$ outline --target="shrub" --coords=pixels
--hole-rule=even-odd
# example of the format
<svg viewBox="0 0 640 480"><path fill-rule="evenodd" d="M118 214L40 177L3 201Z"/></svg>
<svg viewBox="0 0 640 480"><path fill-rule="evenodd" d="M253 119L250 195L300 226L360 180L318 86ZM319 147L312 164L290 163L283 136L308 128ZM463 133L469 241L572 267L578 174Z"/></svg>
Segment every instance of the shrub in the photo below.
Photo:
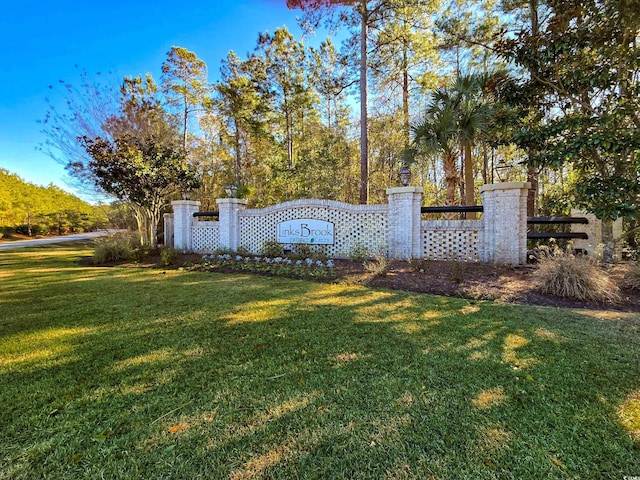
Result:
<svg viewBox="0 0 640 480"><path fill-rule="evenodd" d="M460 284L464 282L467 276L466 269L466 263L459 261L452 261L448 263L450 264L449 275L452 281L458 284Z"/></svg>
<svg viewBox="0 0 640 480"><path fill-rule="evenodd" d="M380 253L376 253L372 261L364 261L364 267L366 271L375 275L376 276L386 276L389 270L391 265L385 254Z"/></svg>
<svg viewBox="0 0 640 480"><path fill-rule="evenodd" d="M95 240L95 248L92 260L93 264L101 264L122 261L130 260L134 258L134 249L132 245L132 236L119 234L99 238Z"/></svg>
<svg viewBox="0 0 640 480"><path fill-rule="evenodd" d="M277 242L272 240L273 241L265 241L261 248L260 252L263 256L272 257L280 257L284 256L284 249L283 245Z"/></svg>
<svg viewBox="0 0 640 480"><path fill-rule="evenodd" d="M409 264L414 271L419 273L423 273L427 270L429 265L429 261L424 259L418 258L412 258L408 260Z"/></svg>
<svg viewBox="0 0 640 480"><path fill-rule="evenodd" d="M160 254L162 263L165 267L171 265L176 261L177 257L177 252L174 248L170 247L166 247L161 250Z"/></svg>
<svg viewBox="0 0 640 480"><path fill-rule="evenodd" d="M138 244L132 247L133 255L133 259L137 262L143 261L146 257L150 256L153 252L152 248L148 246L143 246Z"/></svg>
<svg viewBox="0 0 640 480"><path fill-rule="evenodd" d="M326 262L329 258L327 254L323 250L323 246L319 245L301 244L294 244L292 253L289 253L285 256L293 260L304 260L310 258L315 261Z"/></svg>
<svg viewBox="0 0 640 480"><path fill-rule="evenodd" d="M216 256L221 255L233 255L235 252L229 248L224 247L220 247L215 250L214 251L212 255Z"/></svg>
<svg viewBox="0 0 640 480"><path fill-rule="evenodd" d="M533 279L537 289L543 293L551 294L561 297L585 301L617 303L621 300L619 288L606 272L593 261L583 256L576 256L568 251L553 250L537 257L538 265L533 274Z"/></svg>
<svg viewBox="0 0 640 480"><path fill-rule="evenodd" d="M626 266L623 277L622 283L622 287L627 289L636 291L640 291L640 263L636 262L630 264Z"/></svg>
<svg viewBox="0 0 640 480"><path fill-rule="evenodd" d="M364 263L370 256L366 246L359 242L356 242L352 247L348 255L351 260L357 263Z"/></svg>
<svg viewBox="0 0 640 480"><path fill-rule="evenodd" d="M293 252L287 256L290 258L296 260L300 259L303 260L306 258L310 258L313 256L314 252L310 244L297 244L293 246Z"/></svg>

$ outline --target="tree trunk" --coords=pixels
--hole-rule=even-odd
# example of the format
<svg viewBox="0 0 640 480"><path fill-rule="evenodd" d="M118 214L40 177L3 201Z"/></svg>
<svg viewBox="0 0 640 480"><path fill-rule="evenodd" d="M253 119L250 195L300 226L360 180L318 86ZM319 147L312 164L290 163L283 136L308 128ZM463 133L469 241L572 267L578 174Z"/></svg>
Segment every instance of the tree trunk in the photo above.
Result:
<svg viewBox="0 0 640 480"><path fill-rule="evenodd" d="M367 126L368 122L367 99L367 39L368 21L367 4L366 0L362 0L361 7L361 21L360 48L360 91L361 135L361 149L360 196L360 204L367 204L369 193L368 171L369 167L368 158L368 147Z"/></svg>
<svg viewBox="0 0 640 480"><path fill-rule="evenodd" d="M454 152L445 153L443 160L443 167L445 175L446 189L446 199L445 204L449 206L455 205L456 190L456 186L458 182L458 178L456 162L457 156Z"/></svg>
<svg viewBox="0 0 640 480"><path fill-rule="evenodd" d="M465 144L464 149L464 166L465 188L465 203L467 206L471 206L475 205L475 199L474 180L472 158L472 150L470 144ZM475 212L466 212L466 219L476 219L476 215Z"/></svg>
<svg viewBox="0 0 640 480"><path fill-rule="evenodd" d="M531 185L527 192L527 216L531 217L536 215L536 201L538 189L538 175L535 168L529 167L527 169L527 180Z"/></svg>
<svg viewBox="0 0 640 480"><path fill-rule="evenodd" d="M410 143L410 129L409 106L409 83L408 60L408 48L406 38L403 42L403 62L402 66L403 72L402 100L403 114L403 130L405 145L406 149Z"/></svg>
<svg viewBox="0 0 640 480"><path fill-rule="evenodd" d="M184 110L183 131L183 147L186 151L187 147L187 141L188 119L188 105L187 100L185 95L184 102Z"/></svg>
<svg viewBox="0 0 640 480"><path fill-rule="evenodd" d="M240 143L241 143L240 136L240 131L237 123L234 119L235 129L234 136L236 153L235 157L235 163L234 174L236 186L240 185L241 158Z"/></svg>

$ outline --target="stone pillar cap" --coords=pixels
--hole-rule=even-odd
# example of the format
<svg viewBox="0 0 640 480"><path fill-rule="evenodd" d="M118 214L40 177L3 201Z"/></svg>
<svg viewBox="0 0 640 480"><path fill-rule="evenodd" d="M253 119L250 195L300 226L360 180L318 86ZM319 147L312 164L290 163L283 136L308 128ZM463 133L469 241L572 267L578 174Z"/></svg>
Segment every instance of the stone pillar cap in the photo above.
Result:
<svg viewBox="0 0 640 480"><path fill-rule="evenodd" d="M409 193L421 193L424 191L423 187L409 186L403 187L405 186L401 187L395 187L386 189L387 196L388 195L394 194Z"/></svg>
<svg viewBox="0 0 640 480"><path fill-rule="evenodd" d="M201 202L200 201L188 200L176 200L171 202L171 205L185 205L196 206L200 206Z"/></svg>
<svg viewBox="0 0 640 480"><path fill-rule="evenodd" d="M483 185L480 189L480 192L499 190L525 189L531 188L531 182L500 182L502 183L488 184Z"/></svg>
<svg viewBox="0 0 640 480"><path fill-rule="evenodd" d="M242 198L218 198L217 200L216 198L216 203L220 205L221 204L236 204L245 205L247 204L247 200Z"/></svg>

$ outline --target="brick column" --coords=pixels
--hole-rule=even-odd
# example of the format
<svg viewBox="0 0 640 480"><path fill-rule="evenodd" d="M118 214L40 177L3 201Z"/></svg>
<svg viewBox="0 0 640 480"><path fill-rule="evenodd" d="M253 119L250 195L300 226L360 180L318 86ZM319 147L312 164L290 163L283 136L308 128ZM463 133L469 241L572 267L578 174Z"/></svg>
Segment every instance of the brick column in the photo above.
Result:
<svg viewBox="0 0 640 480"><path fill-rule="evenodd" d="M174 236L173 247L177 250L183 252L192 252L192 232L193 214L199 210L200 202L188 200L171 201L174 213Z"/></svg>
<svg viewBox="0 0 640 480"><path fill-rule="evenodd" d="M489 263L519 265L526 265L527 221L527 192L530 187L530 182L506 182L501 183L485 185L480 188L484 209L483 213L484 239L483 257L481 260Z"/></svg>
<svg viewBox="0 0 640 480"><path fill-rule="evenodd" d="M389 203L388 216L388 256L393 259L407 260L422 257L421 240L421 209L423 188L409 186L386 189Z"/></svg>
<svg viewBox="0 0 640 480"><path fill-rule="evenodd" d="M240 245L240 224L239 219L240 211L245 209L247 201L245 199L233 198L223 198L221 199L216 199L219 211L219 223L220 247L230 249L236 251Z"/></svg>

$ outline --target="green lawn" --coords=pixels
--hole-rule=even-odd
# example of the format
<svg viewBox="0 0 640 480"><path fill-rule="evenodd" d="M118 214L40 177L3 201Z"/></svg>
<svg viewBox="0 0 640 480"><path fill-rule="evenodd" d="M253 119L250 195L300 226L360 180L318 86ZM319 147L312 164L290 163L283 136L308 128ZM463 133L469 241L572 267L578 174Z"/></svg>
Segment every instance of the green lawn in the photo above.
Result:
<svg viewBox="0 0 640 480"><path fill-rule="evenodd" d="M640 316L620 313L593 316L586 312L496 304L350 286L252 276L125 268L92 268L75 263L80 256L90 254L86 244L70 244L0 253L0 479L69 478L176 478L463 479L621 478L640 474Z"/></svg>

